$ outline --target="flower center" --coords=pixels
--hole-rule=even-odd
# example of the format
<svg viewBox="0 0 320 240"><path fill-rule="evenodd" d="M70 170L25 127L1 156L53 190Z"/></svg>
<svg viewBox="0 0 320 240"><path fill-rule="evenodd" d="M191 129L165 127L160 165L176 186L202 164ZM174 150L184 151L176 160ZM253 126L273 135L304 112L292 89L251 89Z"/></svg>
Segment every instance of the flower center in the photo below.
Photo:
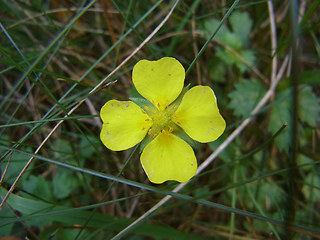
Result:
<svg viewBox="0 0 320 240"><path fill-rule="evenodd" d="M171 120L174 115L175 112L178 107L178 105L171 105L162 110L159 110L155 108L151 109L147 109L148 111L148 115L152 118L153 122L153 124L148 133L150 135L151 133L155 137L161 132L172 132L177 127L173 121Z"/></svg>

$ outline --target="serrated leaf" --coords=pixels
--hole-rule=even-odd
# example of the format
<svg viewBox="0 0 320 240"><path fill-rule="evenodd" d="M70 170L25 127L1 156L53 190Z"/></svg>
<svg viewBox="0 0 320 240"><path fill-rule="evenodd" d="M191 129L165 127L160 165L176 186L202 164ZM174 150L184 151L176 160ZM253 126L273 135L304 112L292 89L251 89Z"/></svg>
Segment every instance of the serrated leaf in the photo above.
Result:
<svg viewBox="0 0 320 240"><path fill-rule="evenodd" d="M288 150L292 143L291 138L291 134L293 125L292 118L292 100L291 96L292 92L292 88L289 88L278 93L275 100L276 104L274 106L271 111L270 121L268 129L271 133L275 133L284 123L288 124L287 128L275 140L278 146L279 150ZM309 124L312 126L316 126L317 122L319 119L319 100L313 93L310 86L301 86L299 94L299 102L300 120Z"/></svg>
<svg viewBox="0 0 320 240"><path fill-rule="evenodd" d="M220 23L220 21L214 18L213 18L206 20L204 23L204 29L207 34L210 35L217 29ZM220 28L216 35L215 36L216 39L222 40L222 37L227 33L229 33L229 29L223 24Z"/></svg>
<svg viewBox="0 0 320 240"><path fill-rule="evenodd" d="M218 47L216 50L216 56L227 65L233 65L235 62L235 58L231 53L227 51L223 48L222 47Z"/></svg>
<svg viewBox="0 0 320 240"><path fill-rule="evenodd" d="M221 39L223 42L225 44L229 46L235 50L237 51L241 49L242 49L243 45L241 41L241 37L236 34L231 32L226 32L221 38Z"/></svg>
<svg viewBox="0 0 320 240"><path fill-rule="evenodd" d="M241 82L236 84L235 86L235 90L228 94L228 96L231 100L229 104L228 103L228 107L234 110L234 114L237 116L245 117L249 115L259 101L264 95L266 91L266 90L259 82L252 80L244 80Z"/></svg>
<svg viewBox="0 0 320 240"><path fill-rule="evenodd" d="M251 50L243 50L238 53L251 65L254 65L255 60L255 56L253 51ZM236 57L236 65L242 73L250 69L249 68L243 61Z"/></svg>
<svg viewBox="0 0 320 240"><path fill-rule="evenodd" d="M309 86L303 86L300 91L299 96L299 101L300 105L299 108L300 114L299 116L302 121L305 122L314 127L316 127L318 122L320 121L320 100L312 91L311 87Z"/></svg>
<svg viewBox="0 0 320 240"><path fill-rule="evenodd" d="M225 48L219 47L217 49L216 56L220 58L222 61L228 65L232 65L235 64L236 66L240 71L242 73L248 70L249 70L249 68L246 63L237 56L231 52L224 49ZM237 49L237 53L251 65L254 65L255 61L255 56L253 51L251 50L243 50L239 49L238 51Z"/></svg>
<svg viewBox="0 0 320 240"><path fill-rule="evenodd" d="M243 44L245 45L248 43L249 39L249 34L251 30L252 26L252 21L248 13L246 12L241 12L237 11L232 14L229 19L230 23L231 26L234 33L239 36Z"/></svg>

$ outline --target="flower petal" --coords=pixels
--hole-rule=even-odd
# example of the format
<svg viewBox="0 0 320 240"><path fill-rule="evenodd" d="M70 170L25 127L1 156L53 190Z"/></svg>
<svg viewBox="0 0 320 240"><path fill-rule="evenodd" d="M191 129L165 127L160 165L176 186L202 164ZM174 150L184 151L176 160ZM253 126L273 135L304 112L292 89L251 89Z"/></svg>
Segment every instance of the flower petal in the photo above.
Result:
<svg viewBox="0 0 320 240"><path fill-rule="evenodd" d="M215 140L224 132L226 125L225 121L219 112L217 104L216 98L213 91L210 87L204 86L196 86L192 88L184 95L180 105L175 114L172 120L184 130L189 136L195 140L203 143L210 142Z"/></svg>
<svg viewBox="0 0 320 240"><path fill-rule="evenodd" d="M100 135L101 140L106 147L114 151L119 151L127 149L132 147L138 143L144 138L152 124L152 120L139 106L134 103L130 101L124 101L110 100L101 108L100 115L103 121L102 129Z"/></svg>
<svg viewBox="0 0 320 240"><path fill-rule="evenodd" d="M133 82L137 90L141 95L154 104L155 107L162 110L171 103L178 97L181 92L183 88L185 76L185 71L183 67L179 61L174 58L168 57L164 57L159 60L155 61L141 60L135 65L133 69L132 76Z"/></svg>
<svg viewBox="0 0 320 240"><path fill-rule="evenodd" d="M184 141L178 137L170 133L166 132L167 133L161 133L152 141L145 147L141 155L140 159L143 167L148 177L151 182L160 184L168 180L175 180L181 182L185 182L195 175L197 168L197 163L195 155L191 147Z"/></svg>

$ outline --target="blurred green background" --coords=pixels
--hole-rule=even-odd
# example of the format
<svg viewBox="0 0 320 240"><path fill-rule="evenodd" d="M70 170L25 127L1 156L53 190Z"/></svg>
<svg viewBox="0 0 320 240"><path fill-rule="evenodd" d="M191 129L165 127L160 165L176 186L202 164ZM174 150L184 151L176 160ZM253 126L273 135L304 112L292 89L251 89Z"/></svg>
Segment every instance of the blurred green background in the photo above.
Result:
<svg viewBox="0 0 320 240"><path fill-rule="evenodd" d="M28 161L32 160L0 212L0 237L14 236L20 239L117 239L117 233L123 234L125 239L139 240L150 239L320 239L320 181L319 150L320 72L319 68L320 42L320 1L265 1L193 0L179 1L169 18L160 29L142 48L123 64L124 60L151 34L174 6L175 1L117 0L78 1L2 0L0 4L1 37L0 42L0 164L1 178L0 195L2 200ZM217 141L207 144L198 144L195 148L199 166L244 122L266 93L271 93L267 102L236 137L202 173L196 176L176 195L153 214L123 231L128 225L141 216L175 188L179 184L173 180L157 186L149 182L139 162L139 151L135 149L119 152L113 152L105 148L99 138L101 123L99 112L103 104L110 99L126 100L131 97L139 97L131 81L132 67L141 59L156 60L165 56L172 56L179 60L187 70L186 83L192 86L199 84L212 87L217 97L220 111L227 123L227 130ZM64 121L51 133L60 120ZM73 114L66 114L75 107ZM274 86L274 91L267 91Z"/></svg>

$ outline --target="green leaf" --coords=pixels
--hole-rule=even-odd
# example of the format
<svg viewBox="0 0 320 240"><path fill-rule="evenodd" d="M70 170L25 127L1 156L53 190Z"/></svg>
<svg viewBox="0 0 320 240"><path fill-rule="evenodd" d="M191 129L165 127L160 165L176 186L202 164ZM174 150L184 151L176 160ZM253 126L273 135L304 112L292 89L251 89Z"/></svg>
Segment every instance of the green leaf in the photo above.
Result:
<svg viewBox="0 0 320 240"><path fill-rule="evenodd" d="M86 238L85 236L89 234L90 233L89 230L81 228L74 228L70 229L66 228L59 227L61 228L57 228L56 223L55 225L47 226L39 233L39 239L61 240L76 239L95 239L93 238Z"/></svg>
<svg viewBox="0 0 320 240"><path fill-rule="evenodd" d="M56 199L62 199L68 197L73 190L78 186L78 180L76 176L72 174L72 171L62 168L58 168L58 172L56 176L54 178L52 183L53 185L53 193Z"/></svg>
<svg viewBox="0 0 320 240"><path fill-rule="evenodd" d="M52 148L55 149L55 150L59 156L63 156L67 154L72 154L73 152L73 150L70 144L70 141L64 140L66 139L58 138L53 144Z"/></svg>
<svg viewBox="0 0 320 240"><path fill-rule="evenodd" d="M44 177L40 176L38 176L30 175L26 180L22 182L22 184L24 191L28 192L28 193L38 197L42 199L46 199L47 201L51 201L52 199L52 191L50 182L45 179Z"/></svg>
<svg viewBox="0 0 320 240"><path fill-rule="evenodd" d="M217 48L216 56L218 57L224 62L228 65L232 65L235 64L240 71L242 73L243 73L249 69L248 65L244 63L244 61L239 57L231 52L221 47ZM251 65L254 65L255 61L255 58L254 51L250 50L243 50L239 47L237 51L237 53ZM225 41L225 42L229 41L231 45L230 39ZM238 46L233 46L233 50L234 48ZM237 41L240 42L239 38Z"/></svg>
<svg viewBox="0 0 320 240"><path fill-rule="evenodd" d="M243 45L247 45L249 41L249 34L251 30L253 22L252 21L248 13L246 12L242 12L238 11L233 13L232 14L229 19L233 32L238 36L239 36L243 44Z"/></svg>
<svg viewBox="0 0 320 240"><path fill-rule="evenodd" d="M320 76L320 70L309 70L307 71L301 72L299 75L299 82L304 84L317 85L319 84Z"/></svg>
<svg viewBox="0 0 320 240"><path fill-rule="evenodd" d="M214 18L210 18L212 19L207 19L204 23L204 31L209 35L211 35L218 27L220 23L220 21ZM226 34L230 32L228 28L223 24L220 28L216 35L215 36L216 39L222 40L222 37Z"/></svg>
<svg viewBox="0 0 320 240"><path fill-rule="evenodd" d="M292 118L292 99L291 101L292 88L287 89L279 92L275 99L275 104L271 111L270 121L268 129L271 133L275 133L285 122L288 126L279 137L275 140L280 150L288 150L292 143L291 139L291 135L293 125ZM304 85L299 88L299 107L300 115L299 117L301 121L306 123L314 127L316 127L317 122L319 121L320 101L312 91L310 86Z"/></svg>
<svg viewBox="0 0 320 240"><path fill-rule="evenodd" d="M301 165L306 165L308 166L304 166L303 170L306 172L311 171L314 169L314 166L313 166L315 163L313 159L303 154L299 154L298 157L298 164Z"/></svg>
<svg viewBox="0 0 320 240"><path fill-rule="evenodd" d="M233 56L230 52L226 51L223 47L217 47L216 52L216 56L227 65L233 65L235 63L235 59L234 54Z"/></svg>
<svg viewBox="0 0 320 240"><path fill-rule="evenodd" d="M223 42L225 44L229 46L235 50L237 51L238 50L242 49L243 45L240 36L237 35L237 34L230 32L228 32L222 36L221 39Z"/></svg>
<svg viewBox="0 0 320 240"><path fill-rule="evenodd" d="M77 148L79 145L72 142L72 140L62 139L64 138L59 138L54 142L52 146L52 150L54 153L55 158L71 163L75 165L82 166L84 165L85 158L84 158L87 154L86 152L85 154L86 149L85 148L81 149ZM79 158L79 154L83 154L82 153L84 154L84 157L80 156ZM82 139L82 143L80 142L81 144L85 144ZM86 139L86 142L88 142L88 139ZM88 154L90 154L93 152L89 153Z"/></svg>
<svg viewBox="0 0 320 240"><path fill-rule="evenodd" d="M55 230L54 238L53 236L52 240L57 240L66 239L64 240L73 239L85 239L84 235L88 232L87 231L82 229L60 229L58 230L59 231Z"/></svg>
<svg viewBox="0 0 320 240"><path fill-rule="evenodd" d="M243 50L239 52L240 56L244 58L249 64L253 66L255 62L255 56L253 51L251 50ZM249 70L249 67L243 61L236 57L235 63L237 67L238 67L242 74L243 73Z"/></svg>
<svg viewBox="0 0 320 240"><path fill-rule="evenodd" d="M304 179L304 184L302 188L302 192L303 192L306 198L306 199L310 200L312 199L316 201L320 199L320 178L319 173L318 175L316 171L311 171Z"/></svg>
<svg viewBox="0 0 320 240"><path fill-rule="evenodd" d="M9 223L11 224L0 224L0 237L9 236L12 232L13 226L14 228L14 223ZM15 216L12 211L7 207L9 206L4 205L0 212L0 222L4 219L14 218Z"/></svg>
<svg viewBox="0 0 320 240"><path fill-rule="evenodd" d="M239 53L247 62L253 65L255 60L254 52L251 50L244 50L244 47L248 45L249 41L248 37L251 30L252 25L252 21L249 16L247 12L234 12L230 17L230 24L232 28L232 32L224 25L222 25L219 31L216 35L216 38ZM228 65L236 65L242 73L248 70L248 66L236 56L222 47L217 47L216 52L216 56L221 60ZM204 31L209 34L213 32L219 25L221 23L216 19L212 18L204 21Z"/></svg>
<svg viewBox="0 0 320 240"><path fill-rule="evenodd" d="M283 124L287 123L288 126L284 130L275 140L278 146L279 150L284 150L288 151L289 147L290 147L292 142L291 139L292 125L292 121L291 100L290 96L291 92L291 89L287 89L278 93L275 103L271 111L270 121L269 124L268 129L273 135Z"/></svg>
<svg viewBox="0 0 320 240"><path fill-rule="evenodd" d="M311 87L309 86L303 86L300 91L299 96L299 102L300 104L299 109L300 113L299 118L300 116L301 121L305 122L310 125L314 127L316 127L318 122L320 121L320 100L312 91Z"/></svg>
<svg viewBox="0 0 320 240"><path fill-rule="evenodd" d="M258 82L254 80L244 80L241 82L236 84L235 86L235 90L228 94L228 96L231 100L229 104L228 103L228 107L234 110L234 114L237 116L242 117L247 117L259 101L264 95L266 91L266 89ZM281 124L281 126L277 128L277 130L282 126Z"/></svg>

